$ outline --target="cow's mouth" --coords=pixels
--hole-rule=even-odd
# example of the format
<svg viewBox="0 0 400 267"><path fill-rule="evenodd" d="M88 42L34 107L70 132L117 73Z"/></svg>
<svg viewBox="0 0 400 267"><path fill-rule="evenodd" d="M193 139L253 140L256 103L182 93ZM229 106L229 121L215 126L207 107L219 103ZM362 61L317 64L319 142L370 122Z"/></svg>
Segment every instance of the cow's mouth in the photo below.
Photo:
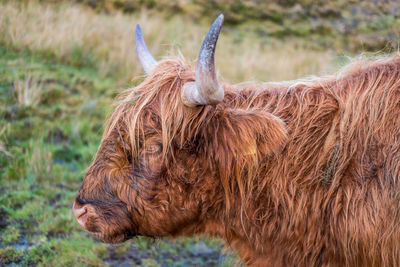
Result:
<svg viewBox="0 0 400 267"><path fill-rule="evenodd" d="M102 201L92 200L87 200L78 195L75 200L73 206L73 210L74 216L77 222L86 230L99 239L103 242L108 243L120 243L130 239L140 234L136 231L136 227L132 227L134 225L131 221L131 227L126 227L123 229L118 229L115 224L111 223L106 219L102 216L99 217L98 213L95 211L95 207L99 205L100 207L103 205L108 207L113 206L112 203L106 203Z"/></svg>

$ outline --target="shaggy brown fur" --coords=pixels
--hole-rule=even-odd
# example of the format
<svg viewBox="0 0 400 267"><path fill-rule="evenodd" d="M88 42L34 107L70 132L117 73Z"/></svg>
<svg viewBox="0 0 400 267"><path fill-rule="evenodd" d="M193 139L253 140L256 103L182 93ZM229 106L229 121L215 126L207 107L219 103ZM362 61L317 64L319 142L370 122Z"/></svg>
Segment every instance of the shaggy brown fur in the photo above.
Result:
<svg viewBox="0 0 400 267"><path fill-rule="evenodd" d="M180 61L164 60L138 87L127 90L120 95L114 112L109 119L100 148L85 178L79 194L81 205L89 205L89 215L86 228L107 242L119 242L137 234L157 237L200 234L204 233L222 237L239 252L241 258L247 265L262 266L400 266L400 55L372 61L356 61L335 76L290 82L247 86L243 89L224 84L225 97L223 102L215 106L185 107L180 100L181 89L185 82L194 81L194 73L190 66Z"/></svg>

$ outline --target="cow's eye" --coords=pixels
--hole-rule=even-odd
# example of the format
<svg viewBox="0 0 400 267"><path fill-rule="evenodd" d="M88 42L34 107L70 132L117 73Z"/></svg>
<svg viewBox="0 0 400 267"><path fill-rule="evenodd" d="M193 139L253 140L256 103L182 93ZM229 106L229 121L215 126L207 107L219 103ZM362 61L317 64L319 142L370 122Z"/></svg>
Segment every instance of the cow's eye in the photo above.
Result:
<svg viewBox="0 0 400 267"><path fill-rule="evenodd" d="M146 147L146 152L151 153L156 153L161 152L162 148L163 147L159 144L154 144L156 145L150 145Z"/></svg>

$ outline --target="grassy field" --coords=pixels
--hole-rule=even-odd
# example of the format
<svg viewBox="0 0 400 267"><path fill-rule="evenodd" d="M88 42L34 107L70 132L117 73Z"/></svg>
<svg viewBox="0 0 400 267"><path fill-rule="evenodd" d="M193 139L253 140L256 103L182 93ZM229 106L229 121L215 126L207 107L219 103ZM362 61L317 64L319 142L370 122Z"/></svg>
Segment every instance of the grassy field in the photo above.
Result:
<svg viewBox="0 0 400 267"><path fill-rule="evenodd" d="M156 240L137 238L120 245L108 245L101 243L79 228L73 218L71 207L86 168L90 163L99 143L105 119L112 109L112 100L122 90L137 84L143 79L143 72L134 52L133 31L136 23L140 22L150 49L157 58L184 56L188 62L194 62L204 35L209 27L208 23L196 24L183 13L167 18L145 10L131 14L127 14L116 11L106 14L83 5L55 4L43 4L33 1L0 1L0 266L28 265L51 266L102 266L106 265L177 266L231 266L236 259L229 251L222 253L223 241L204 237L184 238L176 240ZM348 51L328 49L315 46L313 39L287 39L270 38L239 27L229 26L223 29L217 51L216 62L222 81L234 83L246 81L266 81L295 79L306 75L331 73L347 61Z"/></svg>

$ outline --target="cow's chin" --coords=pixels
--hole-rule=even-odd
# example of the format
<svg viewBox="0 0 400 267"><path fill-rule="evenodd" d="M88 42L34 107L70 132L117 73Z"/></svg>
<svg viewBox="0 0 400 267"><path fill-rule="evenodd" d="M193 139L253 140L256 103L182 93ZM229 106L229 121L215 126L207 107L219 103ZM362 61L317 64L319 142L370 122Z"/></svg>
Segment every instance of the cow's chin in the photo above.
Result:
<svg viewBox="0 0 400 267"><path fill-rule="evenodd" d="M107 226L102 226L98 227L95 227L98 229L94 232L89 226L86 230L97 238L101 241L105 243L109 243L114 244L121 243L130 239L136 236L136 234L132 231L127 229L123 231L120 229L113 229L113 227Z"/></svg>
<svg viewBox="0 0 400 267"><path fill-rule="evenodd" d="M134 237L133 235L131 236L132 235L118 234L111 235L100 233L90 233L92 234L101 241L105 243L116 244L121 243L130 239Z"/></svg>
<svg viewBox="0 0 400 267"><path fill-rule="evenodd" d="M101 219L97 216L90 216L87 220L86 224L84 226L85 229L93 235L103 242L108 243L117 244L115 243L120 243L132 238L137 235L136 231L134 229L133 225L129 222L122 222L122 220L118 222L114 220L108 221Z"/></svg>

